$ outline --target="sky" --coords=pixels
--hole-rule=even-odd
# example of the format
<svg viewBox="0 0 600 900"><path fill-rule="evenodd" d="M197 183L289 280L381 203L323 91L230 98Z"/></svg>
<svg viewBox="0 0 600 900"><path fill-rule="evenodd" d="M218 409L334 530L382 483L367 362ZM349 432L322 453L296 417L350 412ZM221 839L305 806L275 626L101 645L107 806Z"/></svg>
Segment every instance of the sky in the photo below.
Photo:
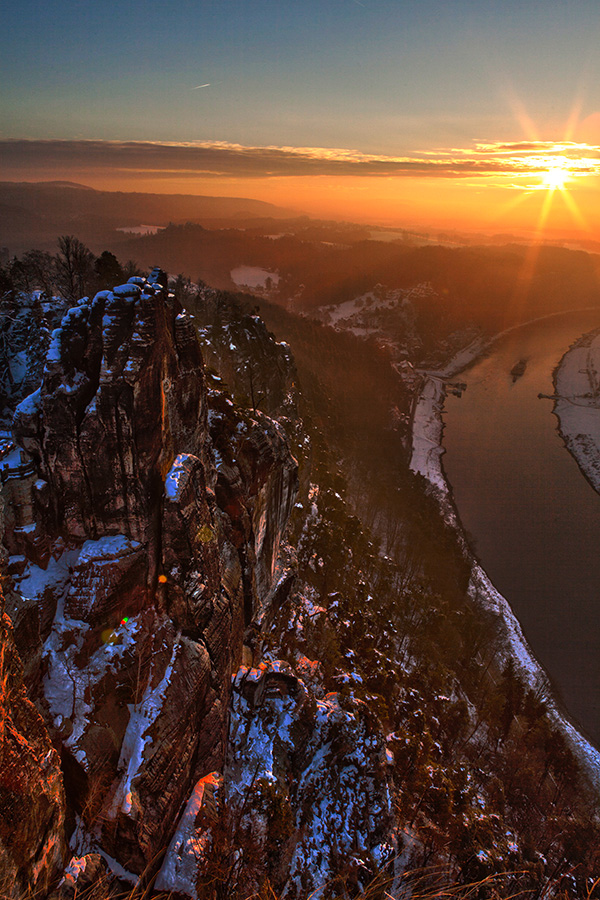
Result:
<svg viewBox="0 0 600 900"><path fill-rule="evenodd" d="M76 0L22 0L3 9L3 49L0 58L0 179L21 181L70 180L105 189L256 197L316 215L401 225L525 233L572 234L600 239L600 8L597 0L300 0L160 0Z"/></svg>

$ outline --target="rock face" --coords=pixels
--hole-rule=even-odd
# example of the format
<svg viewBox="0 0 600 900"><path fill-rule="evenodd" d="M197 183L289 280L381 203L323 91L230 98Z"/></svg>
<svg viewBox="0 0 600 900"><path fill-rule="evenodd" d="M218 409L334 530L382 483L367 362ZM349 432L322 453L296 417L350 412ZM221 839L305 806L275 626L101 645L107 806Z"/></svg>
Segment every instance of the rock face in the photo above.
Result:
<svg viewBox="0 0 600 900"><path fill-rule="evenodd" d="M362 703L308 686L290 665L264 655L272 614L288 599L295 576L286 561L295 555L284 539L298 487L297 468L281 423L259 409L275 414L293 431L293 366L286 347L276 344L257 317L249 316L227 325L230 376L247 409L236 406L216 376L207 381L193 323L161 285L158 273L149 283L139 278L69 310L52 337L40 389L17 407L13 430L27 469L10 494L14 521L24 521L35 539L10 544L11 551L24 550L11 607L31 683L62 756L67 794L78 824L71 840L75 868L97 848L133 875L159 871L156 885L195 897L210 893L216 865L230 868L232 891L242 883L259 888L265 877L293 899L338 876L351 883L354 869L370 872L392 852L384 840L391 820L381 728Z"/></svg>
<svg viewBox="0 0 600 900"><path fill-rule="evenodd" d="M9 617L2 612L0 620L0 647L2 651L1 689L0 806L0 869L9 893L14 891L14 896L27 889L45 891L58 872L65 854L64 831L65 802L59 758L51 743L39 713L28 699L23 682L21 664L15 649Z"/></svg>
<svg viewBox="0 0 600 900"><path fill-rule="evenodd" d="M0 418L8 428L16 405L38 387L42 376L45 356L50 340L51 330L58 325L65 311L66 303L61 297L51 297L43 291L37 290L30 294L19 291L0 292Z"/></svg>
<svg viewBox="0 0 600 900"><path fill-rule="evenodd" d="M92 303L84 299L79 306L69 310L52 336L40 393L18 408L13 427L19 443L32 455L42 479L49 483L48 531L61 534L67 540L97 539L105 535L126 534L148 548L148 589L156 576L160 502L165 477L178 452L202 454L206 430L206 406L201 357L191 321L158 286L129 284L97 294Z"/></svg>
<svg viewBox="0 0 600 900"><path fill-rule="evenodd" d="M216 369L227 385L242 402L251 409L260 409L278 418L297 413L295 408L297 375L294 362L288 346L282 342L276 342L268 331L264 322L258 315L243 312L232 296L203 285L199 290L194 303L194 308L200 327L200 337L207 365Z"/></svg>
<svg viewBox="0 0 600 900"><path fill-rule="evenodd" d="M332 884L342 892L363 890L397 852L386 740L360 675L351 671L355 650L342 649L334 628L338 593L327 585L330 568L344 589L363 583L358 546L346 547L357 525L344 516L335 527L317 514L318 486L308 489L307 469L297 505L298 467L287 443L308 454L311 444L297 415L293 364L288 349L275 341L255 315L232 315L219 323L219 309L210 307L203 340L214 364L224 360L221 376L205 372L194 320L180 309L157 272L151 280L136 279L70 309L52 336L40 388L17 407L4 490L11 511L6 539L15 586L8 603L32 696L43 711L50 736L60 751L69 812L69 843L74 854L61 889L64 895L95 869L99 850L112 868L134 880L145 872L158 888L205 900L271 889L290 900L325 895ZM295 508L295 545L288 526ZM223 377L228 376L236 403L225 389Z"/></svg>
<svg viewBox="0 0 600 900"><path fill-rule="evenodd" d="M296 467L283 434L268 417L242 418L226 398L213 397L224 412L212 414L217 440L227 431L228 445L214 455L208 427L208 402L202 357L192 320L162 286L163 276L156 271L149 281L138 278L70 309L52 336L40 389L16 408L14 437L34 464L36 480L23 488L31 505L32 529L41 536L16 582L15 619L22 629L21 646L32 671L42 658L38 692L53 738L61 744L68 797L79 817L74 841L80 854L97 845L133 874L152 866L172 836L180 810L197 782L224 764L232 673L241 663L244 634L271 588L280 537L295 498ZM29 611L18 618L18 605Z"/></svg>

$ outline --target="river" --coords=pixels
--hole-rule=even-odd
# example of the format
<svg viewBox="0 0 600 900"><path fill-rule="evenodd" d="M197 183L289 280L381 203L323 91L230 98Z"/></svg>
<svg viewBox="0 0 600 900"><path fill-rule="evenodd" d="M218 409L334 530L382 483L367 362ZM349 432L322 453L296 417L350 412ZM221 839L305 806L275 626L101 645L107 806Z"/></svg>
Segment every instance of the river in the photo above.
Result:
<svg viewBox="0 0 600 900"><path fill-rule="evenodd" d="M461 398L448 396L444 411L443 466L471 546L495 586L511 604L532 649L550 677L558 697L575 725L600 749L600 497L587 482L559 436L551 399L538 399L538 393L553 394L552 372L570 345L585 332L600 326L600 311L554 317L523 326L498 340L487 355L452 380L468 384ZM511 371L520 360L528 360L523 375L514 380Z"/></svg>

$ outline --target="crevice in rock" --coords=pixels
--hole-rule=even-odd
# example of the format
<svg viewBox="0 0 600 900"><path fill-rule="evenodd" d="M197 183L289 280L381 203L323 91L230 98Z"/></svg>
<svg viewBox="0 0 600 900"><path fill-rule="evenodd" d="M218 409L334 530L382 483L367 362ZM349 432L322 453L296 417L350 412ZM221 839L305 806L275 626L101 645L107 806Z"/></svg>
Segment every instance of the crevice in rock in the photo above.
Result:
<svg viewBox="0 0 600 900"><path fill-rule="evenodd" d="M115 433L117 440L117 451L122 489L123 513L124 519L130 520L129 479L127 473L125 458L125 444L122 426L121 415L121 399L125 393L124 387L119 393L115 394L113 405L113 413L115 424ZM132 459L133 465L135 469L135 452L132 452ZM132 440L133 447L130 449L135 450L135 442ZM140 538L136 533L135 537L139 540Z"/></svg>

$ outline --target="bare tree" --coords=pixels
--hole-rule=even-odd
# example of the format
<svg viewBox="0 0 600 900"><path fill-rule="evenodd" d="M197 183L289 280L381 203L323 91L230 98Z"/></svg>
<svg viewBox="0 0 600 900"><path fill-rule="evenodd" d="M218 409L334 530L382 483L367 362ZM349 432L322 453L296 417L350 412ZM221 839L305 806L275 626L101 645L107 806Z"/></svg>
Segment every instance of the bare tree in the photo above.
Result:
<svg viewBox="0 0 600 900"><path fill-rule="evenodd" d="M56 259L48 252L34 249L26 252L19 260L15 259L11 269L11 273L15 287L26 292L30 292L36 289L43 291L47 297L51 297L57 285L57 276Z"/></svg>
<svg viewBox="0 0 600 900"><path fill-rule="evenodd" d="M80 241L72 235L58 237L59 252L56 256L57 280L62 293L70 301L74 301L87 294L93 281L94 273L94 256L88 248Z"/></svg>

